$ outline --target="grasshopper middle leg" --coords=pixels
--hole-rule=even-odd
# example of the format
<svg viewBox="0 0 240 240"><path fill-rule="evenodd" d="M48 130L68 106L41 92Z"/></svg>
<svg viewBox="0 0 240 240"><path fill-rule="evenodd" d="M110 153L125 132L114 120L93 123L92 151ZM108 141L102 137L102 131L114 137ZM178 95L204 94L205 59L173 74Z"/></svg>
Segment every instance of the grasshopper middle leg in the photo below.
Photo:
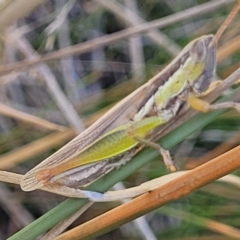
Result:
<svg viewBox="0 0 240 240"><path fill-rule="evenodd" d="M177 169L170 155L169 151L163 148L158 144L137 136L133 137L140 143L144 144L145 145L153 148L157 150L162 155L164 164L166 165L166 167L172 171L176 171Z"/></svg>

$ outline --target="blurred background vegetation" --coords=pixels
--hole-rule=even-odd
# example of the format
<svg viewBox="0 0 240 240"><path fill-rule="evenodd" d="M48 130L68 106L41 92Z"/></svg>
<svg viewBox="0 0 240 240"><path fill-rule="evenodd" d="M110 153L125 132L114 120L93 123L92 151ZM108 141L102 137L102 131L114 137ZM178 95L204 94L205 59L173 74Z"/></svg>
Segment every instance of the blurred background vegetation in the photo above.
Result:
<svg viewBox="0 0 240 240"><path fill-rule="evenodd" d="M124 0L68 1L64 0L36 1L38 6L28 6L29 1L19 0L20 5L16 8L14 1L0 1L0 13L1 39L0 54L1 58L0 75L0 169L23 174L58 149L92 123L116 102L122 99L165 67L181 50L190 41L205 34L215 33L233 6L234 1L212 1L190 0ZM132 222L97 239L230 239L230 237L216 233L200 223L214 220L236 228L240 226L239 189L225 184L214 183L202 189L145 216L147 230L152 234L143 236L138 226ZM217 151L223 152L239 144L239 117L234 111L230 111L187 139L171 151L180 169L191 168L201 162L209 160L207 154ZM40 191L23 193L18 186L0 183L0 239L5 239L13 234L64 200L64 197ZM36 66L24 65L19 69L2 74L1 70L5 70L15 62L53 54L60 49L66 48L95 39L101 42L104 36L123 30L128 27L166 17L193 7L199 7L213 3L217 4L215 8L205 10L182 21L176 21L159 29L155 28L148 32L136 34L131 37L118 40L106 45L98 47L92 44L92 50L77 54L67 54L50 61L40 63ZM239 15L220 39L217 74L219 78L224 79L239 67L240 52L239 35ZM129 187L159 176L168 172L155 159L123 182ZM106 204L96 204L81 216L72 226L75 226L115 206L117 202ZM45 122L38 123L43 119L56 124L50 126ZM38 117L38 119L31 119L30 115Z"/></svg>

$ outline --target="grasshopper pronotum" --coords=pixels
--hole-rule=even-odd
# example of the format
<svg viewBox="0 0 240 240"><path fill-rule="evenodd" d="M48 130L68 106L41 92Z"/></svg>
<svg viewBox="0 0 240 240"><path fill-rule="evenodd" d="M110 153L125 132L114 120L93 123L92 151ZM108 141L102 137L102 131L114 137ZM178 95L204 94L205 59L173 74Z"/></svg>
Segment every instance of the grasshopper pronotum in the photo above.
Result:
<svg viewBox="0 0 240 240"><path fill-rule="evenodd" d="M44 186L53 187L60 195L72 196L81 198L87 197L101 202L101 194L97 195L91 192L83 191L75 188L88 184L107 172L131 159L135 153L139 146L146 145L156 148L161 152L164 162L171 170L175 169L168 152L155 143L149 141L148 137L150 132L156 127L169 121L175 116L186 102L193 108L199 111L207 111L227 107L232 107L236 108L236 103L226 103L219 105L211 105L199 99L208 88L215 74L216 62L216 52L218 39L226 27L236 14L240 7L240 2L226 20L216 35L209 35L203 36L189 43L175 59L162 71L141 87L128 96L120 102L106 114L85 131L61 149L28 172L23 178L21 182L21 188L25 191L30 191Z"/></svg>

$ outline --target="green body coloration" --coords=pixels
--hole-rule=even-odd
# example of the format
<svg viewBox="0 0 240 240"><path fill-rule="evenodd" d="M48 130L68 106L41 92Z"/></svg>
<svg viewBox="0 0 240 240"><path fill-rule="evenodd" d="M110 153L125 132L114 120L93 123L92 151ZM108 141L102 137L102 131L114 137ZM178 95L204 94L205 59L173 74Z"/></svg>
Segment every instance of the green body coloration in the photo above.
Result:
<svg viewBox="0 0 240 240"><path fill-rule="evenodd" d="M164 85L160 87L159 91L156 92L155 97L155 102L158 107L158 108L166 105L172 97L177 96L183 89L187 88L188 85L191 85L202 72L205 66L205 62L194 62L190 57L181 68L176 72L169 79Z"/></svg>
<svg viewBox="0 0 240 240"><path fill-rule="evenodd" d="M100 138L85 149L78 157L71 160L67 162L60 164L56 167L44 169L37 173L37 178L41 181L48 181L53 177L61 173L73 168L78 167L82 165L99 161L106 159L109 159L117 155L119 155L136 146L139 142L133 137L136 136L141 138L145 138L150 131L161 124L165 123L165 120L158 117L150 117L142 120L138 122L132 123L127 124L119 127L111 131Z"/></svg>
<svg viewBox="0 0 240 240"><path fill-rule="evenodd" d="M91 145L77 157L76 164L81 165L102 160L113 157L122 153L132 148L138 144L138 140L135 140L134 136L145 138L150 131L161 124L165 123L165 120L158 117L150 117L144 119L141 121L124 125L113 130L106 134ZM68 161L71 162L73 161Z"/></svg>

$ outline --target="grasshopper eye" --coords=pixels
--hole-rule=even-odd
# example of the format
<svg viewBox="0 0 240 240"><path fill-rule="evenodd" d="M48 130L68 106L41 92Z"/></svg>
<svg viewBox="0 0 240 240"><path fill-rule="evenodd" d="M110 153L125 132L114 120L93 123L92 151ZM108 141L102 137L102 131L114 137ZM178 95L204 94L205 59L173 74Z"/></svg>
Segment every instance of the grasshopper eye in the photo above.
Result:
<svg viewBox="0 0 240 240"><path fill-rule="evenodd" d="M190 50L190 56L191 56L193 61L197 62L201 62L205 59L206 55L206 51L207 51L204 39L199 39L195 42L194 42Z"/></svg>

